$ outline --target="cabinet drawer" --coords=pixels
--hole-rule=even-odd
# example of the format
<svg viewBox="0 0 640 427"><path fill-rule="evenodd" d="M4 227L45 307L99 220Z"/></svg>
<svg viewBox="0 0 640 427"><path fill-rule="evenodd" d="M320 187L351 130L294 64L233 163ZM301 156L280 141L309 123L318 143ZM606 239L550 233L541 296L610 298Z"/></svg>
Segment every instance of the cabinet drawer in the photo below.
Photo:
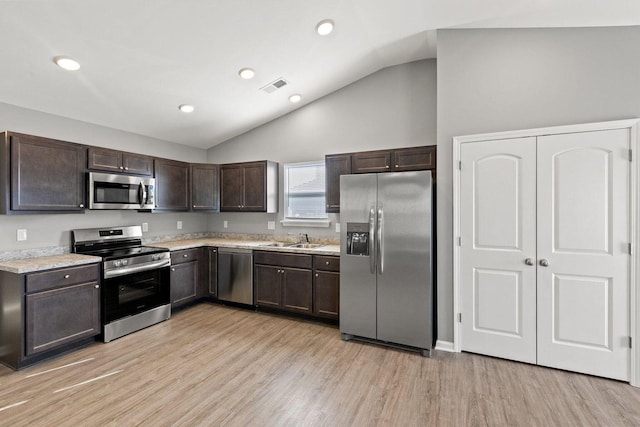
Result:
<svg viewBox="0 0 640 427"><path fill-rule="evenodd" d="M254 264L262 264L286 267L301 268L312 269L312 256L304 254L290 254L262 251L254 251Z"/></svg>
<svg viewBox="0 0 640 427"><path fill-rule="evenodd" d="M340 272L340 258L333 256L324 256L314 255L314 268L317 270L329 271L336 272Z"/></svg>
<svg viewBox="0 0 640 427"><path fill-rule="evenodd" d="M80 283L99 282L100 274L100 264L97 263L84 266L73 267L54 270L49 270L45 272L26 274L26 293L41 291Z"/></svg>
<svg viewBox="0 0 640 427"><path fill-rule="evenodd" d="M172 265L178 264L191 261L198 260L199 248L193 248L195 249L178 250L180 251L171 252L171 261Z"/></svg>

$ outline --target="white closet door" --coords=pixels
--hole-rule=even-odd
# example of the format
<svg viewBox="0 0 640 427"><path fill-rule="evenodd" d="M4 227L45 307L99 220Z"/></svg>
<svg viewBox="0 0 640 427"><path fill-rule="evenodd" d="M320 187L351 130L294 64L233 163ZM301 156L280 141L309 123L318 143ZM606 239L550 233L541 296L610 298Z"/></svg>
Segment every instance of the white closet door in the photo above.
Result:
<svg viewBox="0 0 640 427"><path fill-rule="evenodd" d="M628 318L629 296L629 262L628 245L630 241L629 224L629 129L543 136L538 138L537 230L538 268L538 364L623 380L629 380Z"/></svg>
<svg viewBox="0 0 640 427"><path fill-rule="evenodd" d="M462 163L460 193L461 224L460 281L462 317L462 350L532 363L536 363L536 229L536 202L535 198L536 156L536 138L521 138L517 140L503 140L462 144L461 149L461 159ZM527 266L527 258L532 265Z"/></svg>

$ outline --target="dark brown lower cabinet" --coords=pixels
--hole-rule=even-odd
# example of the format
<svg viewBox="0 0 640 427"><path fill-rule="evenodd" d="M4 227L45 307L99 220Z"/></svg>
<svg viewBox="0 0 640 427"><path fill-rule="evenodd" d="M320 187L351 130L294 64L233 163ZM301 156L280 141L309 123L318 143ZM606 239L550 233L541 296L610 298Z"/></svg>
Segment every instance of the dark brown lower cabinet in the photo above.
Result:
<svg viewBox="0 0 640 427"><path fill-rule="evenodd" d="M0 361L11 368L18 369L92 341L101 333L100 314L100 263L21 274L0 272L0 344L2 348L0 355Z"/></svg>
<svg viewBox="0 0 640 427"><path fill-rule="evenodd" d="M291 254L255 251L254 256L254 274L255 304L259 307L266 307L293 312L311 314L313 309L312 300L313 279L311 255L301 254Z"/></svg>
<svg viewBox="0 0 640 427"><path fill-rule="evenodd" d="M335 256L314 256L314 274L313 297L313 313L314 315L330 319L338 319L339 313L340 287L340 258Z"/></svg>
<svg viewBox="0 0 640 427"><path fill-rule="evenodd" d="M199 287L200 273L199 256L200 248L193 249L179 250L171 253L171 260L172 264L170 277L171 285L171 304L172 308L177 308L195 301L199 296Z"/></svg>
<svg viewBox="0 0 640 427"><path fill-rule="evenodd" d="M205 249L207 253L207 278L208 276L207 284L207 288L208 296L213 297L217 297L217 264L218 260L217 253L217 248L209 247Z"/></svg>
<svg viewBox="0 0 640 427"><path fill-rule="evenodd" d="M25 354L28 356L40 353L80 339L94 336L100 333L100 290L97 282L74 285L26 295L25 307L26 311L26 339Z"/></svg>

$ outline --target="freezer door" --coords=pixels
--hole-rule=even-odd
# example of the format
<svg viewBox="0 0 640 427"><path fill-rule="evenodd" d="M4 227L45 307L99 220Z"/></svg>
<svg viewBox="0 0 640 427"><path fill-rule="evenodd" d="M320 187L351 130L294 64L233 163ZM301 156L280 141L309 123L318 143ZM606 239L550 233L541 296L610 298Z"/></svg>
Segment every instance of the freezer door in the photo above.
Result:
<svg viewBox="0 0 640 427"><path fill-rule="evenodd" d="M363 175L346 175L341 177L340 218L340 245L341 249L340 264L340 333L375 339L376 335L376 306L375 241L371 241L373 236L369 236L370 249L369 256L363 255L347 255L347 231L349 224L365 224L374 226L376 219L376 198L377 178L375 174L365 174Z"/></svg>
<svg viewBox="0 0 640 427"><path fill-rule="evenodd" d="M377 209L379 241L377 288L377 339L390 342L426 349L430 349L432 344L432 272L431 234L432 230L432 190L431 173L427 171L380 174L378 178L378 204Z"/></svg>

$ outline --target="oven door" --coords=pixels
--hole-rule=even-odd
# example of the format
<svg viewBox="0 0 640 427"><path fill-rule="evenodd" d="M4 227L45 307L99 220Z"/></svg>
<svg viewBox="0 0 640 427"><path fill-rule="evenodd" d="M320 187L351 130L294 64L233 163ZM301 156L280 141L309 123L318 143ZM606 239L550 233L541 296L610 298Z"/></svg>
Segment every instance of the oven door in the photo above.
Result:
<svg viewBox="0 0 640 427"><path fill-rule="evenodd" d="M103 298L102 310L103 316L103 324L107 324L115 320L140 313L170 303L170 267L163 267L110 278L103 280L102 294Z"/></svg>

